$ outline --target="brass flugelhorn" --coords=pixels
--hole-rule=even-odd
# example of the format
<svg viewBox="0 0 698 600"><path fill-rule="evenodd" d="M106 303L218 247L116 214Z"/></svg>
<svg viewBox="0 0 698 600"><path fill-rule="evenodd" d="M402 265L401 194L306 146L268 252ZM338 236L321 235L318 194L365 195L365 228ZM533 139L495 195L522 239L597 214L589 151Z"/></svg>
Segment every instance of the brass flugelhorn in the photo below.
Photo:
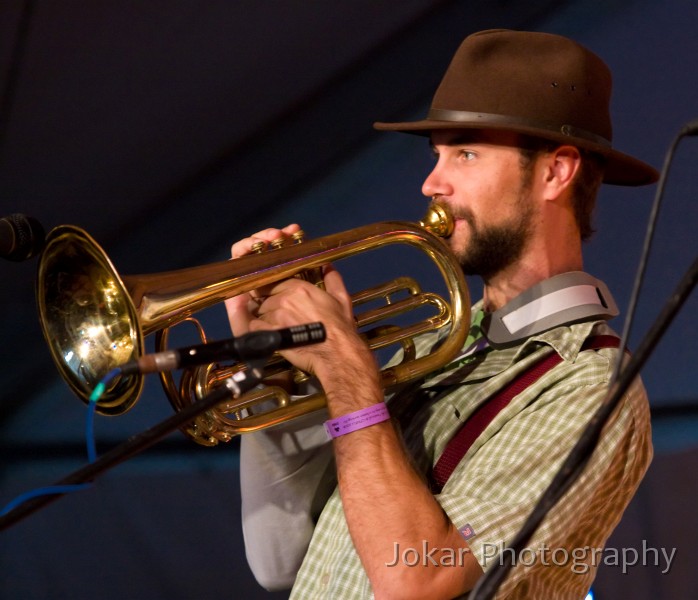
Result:
<svg viewBox="0 0 698 600"><path fill-rule="evenodd" d="M422 291L417 281L403 276L351 296L355 308L378 299L385 304L354 315L358 328L372 350L399 343L403 349L403 361L381 371L385 391L444 366L462 347L469 327L470 303L467 285L458 262L441 238L450 235L454 222L441 205L433 205L420 224L405 222L378 223L240 258L192 268L147 275L120 276L102 248L81 227L61 225L49 232L39 264L36 290L41 327L59 371L74 393L86 404L99 381L114 368L139 358L144 352L144 337L154 332L159 349L166 347L169 327L186 320L194 320L205 342L203 328L190 316L228 298L289 278L302 275L353 255L393 244L405 244L420 249L435 263L445 281L450 300L446 301L437 294ZM261 390L224 403L191 422L183 431L202 445L212 445L241 433L277 425L326 406L322 392L292 400L288 391L271 384ZM240 366L223 366L215 364L183 371L178 387L170 374L161 374L163 388L176 411L202 397ZM117 376L107 387L96 408L103 415L119 415L133 406L143 390L143 374ZM412 337L448 326L449 335L435 352L415 359ZM385 320L423 306L435 307L436 314L410 325L379 324ZM268 378L272 381L288 366L280 359L270 361Z"/></svg>

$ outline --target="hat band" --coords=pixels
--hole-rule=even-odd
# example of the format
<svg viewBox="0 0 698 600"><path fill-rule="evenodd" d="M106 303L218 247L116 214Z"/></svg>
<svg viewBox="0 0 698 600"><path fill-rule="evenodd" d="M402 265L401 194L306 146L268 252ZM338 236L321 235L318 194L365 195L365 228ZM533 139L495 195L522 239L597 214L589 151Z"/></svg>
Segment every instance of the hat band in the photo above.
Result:
<svg viewBox="0 0 698 600"><path fill-rule="evenodd" d="M427 120L476 123L481 121L484 127L488 125L508 126L515 128L522 127L548 131L570 137L580 138L611 149L611 142L603 137L583 129L566 124L557 126L532 120L496 114L431 108L428 113Z"/></svg>

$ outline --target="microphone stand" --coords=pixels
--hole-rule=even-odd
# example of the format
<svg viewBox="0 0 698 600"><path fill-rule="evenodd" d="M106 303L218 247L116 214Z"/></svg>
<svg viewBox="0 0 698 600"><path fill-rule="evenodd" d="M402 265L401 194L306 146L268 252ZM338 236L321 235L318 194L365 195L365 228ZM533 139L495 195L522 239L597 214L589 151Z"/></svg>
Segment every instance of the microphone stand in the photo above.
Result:
<svg viewBox="0 0 698 600"><path fill-rule="evenodd" d="M139 434L133 436L121 444L108 451L95 460L57 482L54 486L65 486L76 485L90 482L103 473L148 448L167 435L178 429L201 413L213 407L231 396L238 397L255 387L263 378L264 360L257 360L248 363L249 369L238 373L239 377L230 378L199 401L193 403L161 422ZM0 517L0 531L5 529L50 503L65 493L58 492L31 498Z"/></svg>
<svg viewBox="0 0 698 600"><path fill-rule="evenodd" d="M562 466L509 546L514 552L502 552L500 562L485 573L471 593L468 600L484 600L492 598L513 566L514 559L527 544L549 511L572 485L592 455L603 427L625 393L694 288L698 279L698 259L695 259L668 300L661 312L620 375L607 394L606 398L593 416Z"/></svg>

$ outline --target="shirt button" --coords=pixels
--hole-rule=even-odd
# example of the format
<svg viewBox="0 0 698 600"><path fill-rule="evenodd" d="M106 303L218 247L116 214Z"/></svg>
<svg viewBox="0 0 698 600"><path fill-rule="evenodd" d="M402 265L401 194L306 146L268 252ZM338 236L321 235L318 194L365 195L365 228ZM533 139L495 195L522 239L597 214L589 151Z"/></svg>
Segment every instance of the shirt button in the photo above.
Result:
<svg viewBox="0 0 698 600"><path fill-rule="evenodd" d="M330 574L328 573L324 573L326 574L323 574L320 580L321 585L323 586L327 586L329 582L330 578Z"/></svg>

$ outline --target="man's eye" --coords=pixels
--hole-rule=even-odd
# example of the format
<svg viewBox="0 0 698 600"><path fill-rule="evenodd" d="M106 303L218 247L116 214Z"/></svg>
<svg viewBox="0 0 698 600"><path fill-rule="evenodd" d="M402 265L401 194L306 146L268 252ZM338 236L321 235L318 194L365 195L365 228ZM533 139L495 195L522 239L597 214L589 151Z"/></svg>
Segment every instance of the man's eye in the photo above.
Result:
<svg viewBox="0 0 698 600"><path fill-rule="evenodd" d="M473 160L476 156L475 152L467 150L463 150L460 152L461 158L462 158L467 161Z"/></svg>

